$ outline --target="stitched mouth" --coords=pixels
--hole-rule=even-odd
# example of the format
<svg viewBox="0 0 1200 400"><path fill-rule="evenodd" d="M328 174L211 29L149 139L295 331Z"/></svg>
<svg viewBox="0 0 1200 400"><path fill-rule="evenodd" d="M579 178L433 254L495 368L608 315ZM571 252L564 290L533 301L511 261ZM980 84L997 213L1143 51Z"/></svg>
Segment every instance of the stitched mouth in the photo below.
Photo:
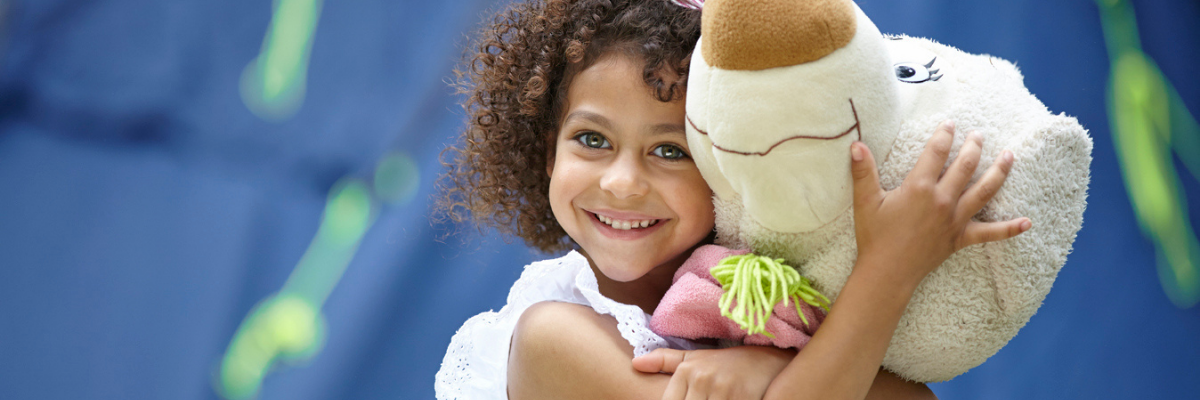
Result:
<svg viewBox="0 0 1200 400"><path fill-rule="evenodd" d="M750 156L764 156L770 153L773 149L786 142L793 140L803 139L822 140L834 140L845 136L856 130L858 134L858 140L861 140L861 133L859 119L852 99L848 99L855 122L852 126L840 134L833 136L823 136L797 135L785 138L771 145L767 150L760 152L734 150L722 147L713 142L712 146L716 149L727 153ZM689 125L703 135L708 136L707 132L698 128L690 118L690 116L685 116Z"/></svg>

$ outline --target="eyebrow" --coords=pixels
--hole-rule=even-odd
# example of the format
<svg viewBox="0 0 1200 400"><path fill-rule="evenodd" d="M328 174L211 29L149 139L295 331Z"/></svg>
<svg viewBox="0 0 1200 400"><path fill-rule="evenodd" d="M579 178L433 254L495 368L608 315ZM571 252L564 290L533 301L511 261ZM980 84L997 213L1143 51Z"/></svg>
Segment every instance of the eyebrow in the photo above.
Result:
<svg viewBox="0 0 1200 400"><path fill-rule="evenodd" d="M663 123L654 126L651 131L651 134L656 136L659 135L675 133L686 135L686 131L684 125L682 124Z"/></svg>
<svg viewBox="0 0 1200 400"><path fill-rule="evenodd" d="M616 130L610 120L601 114L583 110L578 110L569 114L564 120L564 125L576 119L581 119L589 121L598 125L608 130ZM686 134L684 124L662 123L653 126L650 130L650 135L655 136L675 133Z"/></svg>

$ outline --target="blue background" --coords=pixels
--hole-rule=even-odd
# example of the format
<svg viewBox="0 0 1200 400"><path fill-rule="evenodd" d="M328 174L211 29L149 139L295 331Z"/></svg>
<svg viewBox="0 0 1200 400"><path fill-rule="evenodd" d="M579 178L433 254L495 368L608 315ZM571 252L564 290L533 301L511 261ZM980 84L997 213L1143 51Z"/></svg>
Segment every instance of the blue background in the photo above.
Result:
<svg viewBox="0 0 1200 400"><path fill-rule="evenodd" d="M240 73L261 48L272 10L270 0L32 0L8 2L0 28L0 399L213 399L213 375L237 326L256 303L279 289L314 237L329 190L341 176L368 177L383 154L400 151L417 160L421 183L414 202L385 206L323 310L329 324L325 348L305 365L279 370L267 377L260 399L433 398L433 378L452 334L472 314L499 307L524 263L544 257L495 235L463 235L437 240L444 232L474 229L430 222L432 183L442 170L437 154L458 133L463 116L446 82L470 32L494 1L325 1L312 49L306 99L294 118L267 123L249 112L237 92ZM930 37L970 52L988 53L1017 62L1026 76L1026 84L1053 111L1076 115L1095 139L1089 206L1073 252L1041 310L1011 343L987 363L950 382L931 385L943 399L1196 398L1200 393L1200 308L1178 309L1167 300L1158 281L1152 244L1140 234L1117 165L1104 102L1108 65L1097 7L1091 0L915 1L862 0L859 4L884 32ZM1181 1L1134 1L1143 45L1183 97L1193 115L1200 115L1200 3ZM1194 220L1200 213L1200 192L1195 180L1182 169Z"/></svg>

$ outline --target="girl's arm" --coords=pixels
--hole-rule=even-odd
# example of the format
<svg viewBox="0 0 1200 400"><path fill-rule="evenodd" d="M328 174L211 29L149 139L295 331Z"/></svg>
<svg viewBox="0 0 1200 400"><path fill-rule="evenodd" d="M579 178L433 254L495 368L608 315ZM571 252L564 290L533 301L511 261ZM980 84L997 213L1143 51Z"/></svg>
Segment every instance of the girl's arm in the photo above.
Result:
<svg viewBox="0 0 1200 400"><path fill-rule="evenodd" d="M661 399L689 399L696 398L719 399L761 399L771 383L796 354L794 350L783 350L775 347L753 346L746 345L724 349L687 351L668 349L658 349L648 355L633 360L634 368L642 372L661 372L673 374L671 380ZM936 395L923 384L906 381L898 376L880 368L875 377L868 392L867 399L908 400L927 400L936 399Z"/></svg>
<svg viewBox="0 0 1200 400"><path fill-rule="evenodd" d="M702 391L712 398L760 398L770 383L793 359L796 354L794 350L757 346L742 346L727 349L692 351L690 357L700 357L704 362L691 362L692 370L686 374L696 380L691 387L667 374L637 372L630 366L634 348L619 333L616 320L609 316L599 314L589 307L567 303L546 302L535 304L523 313L512 336L508 366L508 398L512 400L543 399L644 399L681 398L690 389L693 396ZM870 389L871 395L881 399L921 399L910 385L889 373L881 371Z"/></svg>
<svg viewBox="0 0 1200 400"><path fill-rule="evenodd" d="M616 320L609 316L596 313L591 307L568 303L544 302L533 305L522 314L513 332L508 360L507 388L509 400L552 399L660 399L671 376L639 373L629 366L634 350L619 333Z"/></svg>
<svg viewBox="0 0 1200 400"><path fill-rule="evenodd" d="M876 375L896 326L915 290L924 277L957 250L970 245L1010 238L1029 229L1031 223L1026 217L1010 221L985 223L970 220L999 189L1011 167L1012 153L1005 151L974 186L966 187L979 161L981 137L976 134L969 135L953 164L939 177L950 151L953 138L953 123L946 121L936 130L916 166L898 189L886 193L880 188L874 160L866 146L857 142L852 147L856 233L859 256L854 269L826 319L806 347L771 384L764 399L820 398L825 399L863 399Z"/></svg>

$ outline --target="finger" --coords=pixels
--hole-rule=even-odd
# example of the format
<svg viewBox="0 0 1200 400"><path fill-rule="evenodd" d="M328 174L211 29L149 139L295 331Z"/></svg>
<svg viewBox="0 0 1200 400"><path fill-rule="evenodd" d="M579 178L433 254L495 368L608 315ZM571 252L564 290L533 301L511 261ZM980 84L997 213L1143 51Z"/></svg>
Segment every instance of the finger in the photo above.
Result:
<svg viewBox="0 0 1200 400"><path fill-rule="evenodd" d="M924 150L914 168L904 182L909 182L912 177L918 180L929 180L936 182L944 167L953 142L955 122L948 120L939 125L927 143Z"/></svg>
<svg viewBox="0 0 1200 400"><path fill-rule="evenodd" d="M938 183L939 190L956 199L963 194L978 165L982 144L982 137L977 133L971 132L961 147L954 161Z"/></svg>
<svg viewBox="0 0 1200 400"><path fill-rule="evenodd" d="M978 181L965 191L959 199L955 217L957 221L968 220L982 209L997 193L1005 181L1011 169L1013 162L1013 153L1005 149Z"/></svg>
<svg viewBox="0 0 1200 400"><path fill-rule="evenodd" d="M664 400L684 400L688 390L687 383L688 377L676 375L671 378L665 391L662 398Z"/></svg>
<svg viewBox="0 0 1200 400"><path fill-rule="evenodd" d="M995 222L985 222L971 221L967 225L957 250L967 246L976 244L1003 240L1011 238L1029 230L1032 226L1031 219L1023 217L1015 220Z"/></svg>
<svg viewBox="0 0 1200 400"><path fill-rule="evenodd" d="M853 181L854 205L856 210L872 209L878 206L884 196L884 192L880 185L878 171L872 154L867 146L861 142L854 142L851 146L851 172Z"/></svg>
<svg viewBox="0 0 1200 400"><path fill-rule="evenodd" d="M679 365L683 361L686 356L686 352L680 350L660 348L652 351L642 356L634 358L632 362L634 369L640 372L651 373L665 372L666 373L674 373Z"/></svg>

